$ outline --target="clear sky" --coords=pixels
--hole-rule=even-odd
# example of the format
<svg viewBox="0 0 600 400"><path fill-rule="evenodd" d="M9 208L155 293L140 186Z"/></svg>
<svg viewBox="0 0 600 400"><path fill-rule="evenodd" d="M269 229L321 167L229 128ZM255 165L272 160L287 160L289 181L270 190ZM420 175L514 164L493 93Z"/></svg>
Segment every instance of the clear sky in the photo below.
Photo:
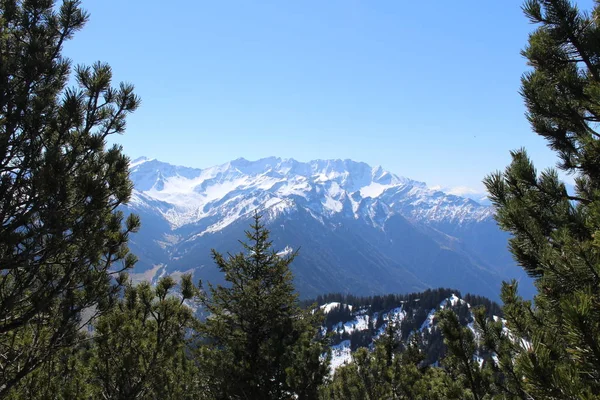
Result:
<svg viewBox="0 0 600 400"><path fill-rule="evenodd" d="M82 3L91 14L90 23L65 46L65 54L76 63L108 62L113 68L116 81L134 82L143 106L129 118L127 133L117 139L132 158L143 155L180 165L207 167L241 157L253 160L272 155L306 161L313 159L346 158L382 166L394 173L443 187L466 186L481 190L483 175L508 165L509 150L525 146L540 168L554 165L555 157L529 128L519 91L520 77L527 67L519 52L525 45L528 33L533 29L520 10L521 0L410 1L406 0L220 0L216 1L88 0ZM585 9L592 0L578 2Z"/></svg>

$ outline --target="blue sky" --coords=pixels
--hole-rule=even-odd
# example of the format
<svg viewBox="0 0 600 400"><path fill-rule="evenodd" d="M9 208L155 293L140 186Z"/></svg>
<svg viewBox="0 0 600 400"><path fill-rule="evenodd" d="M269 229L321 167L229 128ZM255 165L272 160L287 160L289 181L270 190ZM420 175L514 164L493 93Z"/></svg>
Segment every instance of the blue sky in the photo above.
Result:
<svg viewBox="0 0 600 400"><path fill-rule="evenodd" d="M132 82L142 99L142 107L129 118L127 133L115 139L132 158L143 155L186 166L207 167L241 157L255 159L273 155L301 160L347 158L379 165L400 175L446 187L467 186L481 190L483 175L508 165L509 150L525 146L540 168L555 165L554 155L530 129L524 117L525 110L518 89L526 64L520 53L533 27L521 13L519 0L408 1L404 0L328 0L216 1L92 0L83 2L92 19L65 47L65 54L76 63L108 62L113 68L115 80ZM589 6L591 0L578 3Z"/></svg>

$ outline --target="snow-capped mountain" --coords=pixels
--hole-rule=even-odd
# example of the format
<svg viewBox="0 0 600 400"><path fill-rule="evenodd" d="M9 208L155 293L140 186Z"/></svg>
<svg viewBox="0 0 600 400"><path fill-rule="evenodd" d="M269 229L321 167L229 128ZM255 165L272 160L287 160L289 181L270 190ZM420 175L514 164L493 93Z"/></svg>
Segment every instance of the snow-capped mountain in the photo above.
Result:
<svg viewBox="0 0 600 400"><path fill-rule="evenodd" d="M310 210L319 220L339 214L356 219L363 217L370 218L375 225L383 221L376 221L377 216L384 218L391 213L400 213L418 221L445 222L460 224L486 219L492 215L492 210L466 198L447 194L427 187L424 183L397 176L379 167L373 168L366 164L347 160L319 160L303 163L290 159L283 159L272 157L252 162L241 158L219 166L203 169L180 167L144 158L132 161L130 171L135 187L132 203L153 203L168 222L175 229L188 224L197 223L215 216L220 216L219 221L207 227L207 232L217 231L256 209L279 213L300 206Z"/></svg>
<svg viewBox="0 0 600 400"><path fill-rule="evenodd" d="M486 206L490 206L492 204L488 196L487 192L464 186L446 187L438 186L440 185L431 187L431 189L449 194L463 197L471 199L477 202L482 205Z"/></svg>
<svg viewBox="0 0 600 400"><path fill-rule="evenodd" d="M256 210L264 215L276 247L280 249L301 247L300 257L294 263L295 283L303 297L334 291L364 293L408 291L443 285L497 297L500 280L519 274L506 249L506 236L496 228L492 209L469 199L429 188L424 183L398 176L381 168L349 160L318 160L307 162L271 157L251 162L242 158L211 168L197 169L171 165L154 159L140 158L130 163L130 175L135 187L128 209L142 216L142 230L132 238L131 247L140 258L136 271L140 278L151 279L161 274L193 270L196 277L219 282L221 278L210 258L211 247L223 252L239 250L238 239L242 238L249 219Z"/></svg>

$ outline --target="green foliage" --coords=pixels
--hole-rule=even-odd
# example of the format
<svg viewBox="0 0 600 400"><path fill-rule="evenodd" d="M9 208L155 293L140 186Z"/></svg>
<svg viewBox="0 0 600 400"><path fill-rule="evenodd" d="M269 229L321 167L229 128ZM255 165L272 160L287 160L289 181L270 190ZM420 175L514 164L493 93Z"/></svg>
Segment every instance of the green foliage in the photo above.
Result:
<svg viewBox="0 0 600 400"><path fill-rule="evenodd" d="M364 384L359 374L357 363L353 362L351 363L340 367L336 369L333 381L327 385L323 386L320 391L319 398L323 400L335 400L339 399L358 400L368 399L368 395ZM361 352L366 351L365 349L360 349Z"/></svg>
<svg viewBox="0 0 600 400"><path fill-rule="evenodd" d="M490 374L488 383L490 392L501 394L508 398L521 399L526 399L530 398L524 390L522 375L515 363L519 342L517 337L513 335L509 335L502 320L495 320L488 318L487 312L482 306L473 310L475 325L480 334L481 346L483 350L488 351L484 358L485 365ZM495 357L495 359L491 357L492 353Z"/></svg>
<svg viewBox="0 0 600 400"><path fill-rule="evenodd" d="M183 303L194 301L200 292L192 284L190 275L183 275L180 285L182 296L172 294L175 283L171 277L162 278L154 289L146 282L135 286L128 284L123 298L108 312L97 319L93 334L80 334L88 340L60 352L55 357L25 378L12 390L9 399L90 399L95 398L122 399L195 399L202 398L198 371L188 349L186 337L196 322L191 309Z"/></svg>
<svg viewBox="0 0 600 400"><path fill-rule="evenodd" d="M191 310L184 302L197 300L200 291L192 284L190 275L183 275L181 281L181 297L170 294L177 283L170 277L162 277L154 289L146 282L134 286L130 284L126 287L124 298L111 311L99 318L95 326L94 339L89 362L92 384L97 398L125 399L174 399L197 398L199 383L197 369L187 354L186 336L193 327L196 321Z"/></svg>
<svg viewBox="0 0 600 400"><path fill-rule="evenodd" d="M227 287L209 285L209 293L202 297L202 303L211 316L200 326L200 335L205 342L200 348L198 361L207 376L207 389L215 399L288 399L294 392L301 398L315 398L318 386L323 382L328 370L328 360L321 360L321 355L326 352L324 340L318 338L318 328L323 319L322 315L300 308L297 295L294 291L289 265L297 254L282 258L272 249L268 230L261 224L259 215L255 215L251 230L246 232L248 243L243 243L246 251L226 258L213 249L213 257L229 284Z"/></svg>
<svg viewBox="0 0 600 400"><path fill-rule="evenodd" d="M373 319L368 318L368 330L354 330L349 334L342 330L338 332L332 329L339 323L345 323L354 319L356 315L361 314L375 315L375 313L382 315L388 313L393 309L401 306L405 316L401 322L400 333L402 341L406 341L412 333L418 330L426 319L430 310L438 307L441 302L454 294L461 295L458 291L446 288L430 289L423 292L406 294L384 295L369 296L365 297L335 293L318 296L316 301L319 306L336 301L341 304L330 308L326 316L324 325L330 334L331 340L335 345L344 340L351 340L351 351L370 345L384 323L384 318L377 318L373 324ZM440 334L436 331L427 332L427 338L429 353L426 357L430 364L438 360L443 353L443 346ZM494 315L503 315L499 305L481 296L465 295L476 305L482 304L488 306L488 313L494 312ZM468 307L459 303L454 307L461 317L461 323L466 324L466 320L470 317ZM307 306L313 301L307 301L303 303Z"/></svg>
<svg viewBox="0 0 600 400"><path fill-rule="evenodd" d="M209 287L208 293L200 293L187 274L182 277L179 296L174 294L175 281L168 276L156 284L128 285L125 271L136 262L127 247L128 236L139 228L139 219L116 210L130 198L132 187L128 177L128 160L117 146L105 150L106 138L124 132L126 116L140 105L130 84L113 88L111 67L102 63L74 68L75 88L66 88L71 72L70 62L61 56L62 45L84 26L88 18L77 0L64 0L58 8L52 0L0 0L0 316L0 397L11 399L293 399L600 399L600 143L600 0L590 14L582 12L568 0L526 0L522 10L537 27L523 53L533 69L522 77L522 91L532 129L545 139L561 160L557 167L576 178L575 194L568 193L554 168L538 173L524 149L513 151L509 167L484 179L500 226L511 233L510 248L519 264L535 279L538 293L533 302L519 298L516 282L502 284L503 309L483 298L465 296L473 309L460 304L438 313L439 328L416 334L428 312L451 294L446 288L404 296L391 295L362 298L337 294L319 297L318 304L335 301L382 314L401 303L406 316L400 325L391 321L372 349L358 348L350 364L340 367L329 381L329 355L319 328L325 318L320 312L301 308L293 286L290 265L296 254L282 258L272 250L269 234L256 215L242 253L225 257L213 250L214 259L229 285ZM327 328L354 317L351 310L344 305L327 314ZM354 346L367 344L383 323L381 319L365 331L351 334ZM199 324L185 303L199 300L211 316ZM443 353L442 368L428 366ZM472 322L471 311L478 337L465 324ZM188 342L193 336L197 340L192 350ZM422 340L429 344L429 352L423 351Z"/></svg>
<svg viewBox="0 0 600 400"><path fill-rule="evenodd" d="M128 234L138 229L139 221L134 215L126 219L116 208L129 199L132 185L128 178L128 161L119 147L105 148L106 137L124 132L126 115L138 108L140 101L134 94L132 85L122 84L117 88L111 87L112 73L109 65L97 63L90 67L78 66L74 72L75 88L65 88L71 73L70 61L61 56L62 45L84 26L88 17L76 1L65 0L59 7L49 0L1 0L0 5L0 313L0 397L4 396L8 390L66 346L72 345L78 339L77 330L86 323L81 312L92 307L99 313L104 312L114 299L121 281L113 279L118 273L132 266L136 260L127 249Z"/></svg>
<svg viewBox="0 0 600 400"><path fill-rule="evenodd" d="M478 319L484 333L486 345L498 354L508 391L522 398L593 398L600 395L600 244L598 233L600 229L600 135L596 129L600 118L600 3L596 3L591 13L584 13L567 0L527 0L523 8L525 15L539 27L529 36L529 44L523 52L533 69L522 78L522 93L528 109L527 116L534 131L545 139L560 159L559 168L575 177L575 194L569 194L553 168L538 173L524 149L512 152L512 163L503 171L487 176L485 183L496 208L499 226L512 233L510 248L519 264L535 279L538 293L533 304L520 298L515 283L504 285L502 291L506 324L514 338L513 342L501 336L499 325Z"/></svg>
<svg viewBox="0 0 600 400"><path fill-rule="evenodd" d="M463 387L453 380L443 369L424 366L423 362L425 355L420 347L421 339L417 333L413 335L406 346L401 346L399 326L397 322L392 321L386 325L385 331L376 342L372 352L365 348L358 349L353 355L351 364L341 366L336 370L332 381L321 389L320 398L324 400L337 400L354 399L358 400L401 399L463 399Z"/></svg>
<svg viewBox="0 0 600 400"><path fill-rule="evenodd" d="M478 400L485 399L491 388L490 381L490 377L485 370L480 367L479 361L475 358L477 347L473 333L468 327L464 327L460 324L458 315L453 311L449 309L443 309L438 314L440 328L444 337L444 342L447 347L447 354L442 363L452 378L460 385L464 388L464 398Z"/></svg>
<svg viewBox="0 0 600 400"><path fill-rule="evenodd" d="M464 400L464 388L451 378L449 374L444 370L440 368L427 368L420 379L416 381L412 391L416 394L412 399L427 400Z"/></svg>
<svg viewBox="0 0 600 400"><path fill-rule="evenodd" d="M26 376L8 392L7 400L38 400L55 399L59 400L82 399L92 399L93 389L89 381L90 373L88 364L85 356L89 350L89 342L83 341L86 334L82 334L80 345L63 349L55 354L52 358L42 364L35 370Z"/></svg>
<svg viewBox="0 0 600 400"><path fill-rule="evenodd" d="M447 350L442 369L434 368L428 370L432 380L418 379L412 388L421 391L413 397L428 396L432 398L589 399L600 398L600 134L597 130L600 114L600 2L596 1L592 13L583 13L568 0L527 0L523 8L530 20L540 26L530 35L528 47L522 52L534 70L525 74L522 81L522 93L528 109L528 118L535 132L545 138L560 160L559 168L576 177L575 194L568 193L556 170L549 169L539 174L524 149L512 152L512 162L505 170L488 176L485 182L497 212L496 216L500 227L512 233L510 248L519 264L535 279L538 292L533 303L518 297L516 282L502 284L503 320L493 320L491 307L472 309L478 338L463 324L471 316L465 308L443 310L438 315ZM338 382L352 386L360 396L370 395L371 381L360 377L376 376L381 367L373 363L378 354L376 348L370 359L363 353L333 381L331 390L342 389ZM385 398L392 398L386 391Z"/></svg>

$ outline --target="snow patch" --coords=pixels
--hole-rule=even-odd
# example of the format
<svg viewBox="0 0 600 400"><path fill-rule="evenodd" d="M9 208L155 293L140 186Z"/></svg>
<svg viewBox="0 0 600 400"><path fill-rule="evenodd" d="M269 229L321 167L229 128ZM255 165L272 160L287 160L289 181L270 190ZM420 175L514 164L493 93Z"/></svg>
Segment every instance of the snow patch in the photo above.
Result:
<svg viewBox="0 0 600 400"><path fill-rule="evenodd" d="M351 350L351 345L350 340L345 340L337 345L331 346L331 358L330 369L332 375L338 367L350 363L352 359Z"/></svg>
<svg viewBox="0 0 600 400"><path fill-rule="evenodd" d="M390 187L392 186L390 185L384 185L377 183L374 182L370 184L361 188L359 191L362 197L368 197L375 198L380 196L384 191Z"/></svg>
<svg viewBox="0 0 600 400"><path fill-rule="evenodd" d="M294 252L293 248L289 247L291 246L286 246L283 250L277 253L278 256L283 257L290 255Z"/></svg>

